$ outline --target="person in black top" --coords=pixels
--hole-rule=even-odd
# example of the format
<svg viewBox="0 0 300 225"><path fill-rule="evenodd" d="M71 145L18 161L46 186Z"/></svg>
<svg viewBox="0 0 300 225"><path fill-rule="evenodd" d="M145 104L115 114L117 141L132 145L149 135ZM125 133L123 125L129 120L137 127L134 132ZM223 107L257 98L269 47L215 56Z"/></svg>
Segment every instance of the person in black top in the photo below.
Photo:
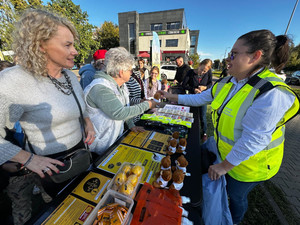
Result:
<svg viewBox="0 0 300 225"><path fill-rule="evenodd" d="M195 69L188 71L188 72L182 83L182 85L185 91L187 91L191 94L197 94L202 92L208 89L212 86L212 70L211 72L212 61L209 59L204 59L200 64L198 68L199 69ZM201 137L203 142L207 140L207 133L206 135L207 126L206 115L207 107L208 106L204 105L199 107L200 113L200 121L202 129L202 135Z"/></svg>
<svg viewBox="0 0 300 225"><path fill-rule="evenodd" d="M223 70L220 75L220 78L225 77L229 74L228 73L227 65Z"/></svg>
<svg viewBox="0 0 300 225"><path fill-rule="evenodd" d="M179 83L177 84L181 85L184 79L184 78L189 70L192 69L186 64L184 64L183 57L180 56L176 58L176 65L178 66L177 69L175 76L174 83L175 84Z"/></svg>

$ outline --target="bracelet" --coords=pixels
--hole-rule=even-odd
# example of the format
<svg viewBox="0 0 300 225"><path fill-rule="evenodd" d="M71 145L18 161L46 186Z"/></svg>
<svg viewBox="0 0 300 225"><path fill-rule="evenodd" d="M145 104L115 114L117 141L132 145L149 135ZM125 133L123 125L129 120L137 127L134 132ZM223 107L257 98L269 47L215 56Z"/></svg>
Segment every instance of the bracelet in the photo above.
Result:
<svg viewBox="0 0 300 225"><path fill-rule="evenodd" d="M22 168L27 166L33 159L34 155L32 152L28 160L23 164Z"/></svg>

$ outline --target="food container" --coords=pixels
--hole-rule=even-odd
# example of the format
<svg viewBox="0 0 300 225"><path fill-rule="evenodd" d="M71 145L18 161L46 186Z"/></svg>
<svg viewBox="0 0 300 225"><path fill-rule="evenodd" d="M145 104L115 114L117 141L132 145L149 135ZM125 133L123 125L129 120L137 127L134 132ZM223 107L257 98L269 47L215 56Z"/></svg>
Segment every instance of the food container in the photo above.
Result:
<svg viewBox="0 0 300 225"><path fill-rule="evenodd" d="M112 190L108 190L100 201L97 205L93 210L86 220L83 224L84 225L93 225L94 222L97 216L99 210L111 203L117 203L120 205L125 206L128 210L126 215L121 225L124 225L129 224L130 220L132 217L132 213L131 213L134 203L133 199L117 192Z"/></svg>
<svg viewBox="0 0 300 225"><path fill-rule="evenodd" d="M125 195L133 199L135 196L138 187L144 172L144 167L139 164L140 163L133 164L126 162L124 162L119 169L109 184L107 188L107 190L113 190ZM138 172L135 170L138 169Z"/></svg>

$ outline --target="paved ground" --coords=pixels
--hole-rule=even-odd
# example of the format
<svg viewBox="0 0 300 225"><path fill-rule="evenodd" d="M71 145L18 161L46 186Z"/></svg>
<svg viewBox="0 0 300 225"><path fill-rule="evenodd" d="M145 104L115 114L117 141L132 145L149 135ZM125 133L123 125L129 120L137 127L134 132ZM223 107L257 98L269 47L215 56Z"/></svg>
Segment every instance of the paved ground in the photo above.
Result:
<svg viewBox="0 0 300 225"><path fill-rule="evenodd" d="M293 207L296 214L300 219L300 115L298 114L294 119L288 122L286 126L285 145L285 150L282 164L280 169L278 173L270 180L278 187L282 190L286 197Z"/></svg>

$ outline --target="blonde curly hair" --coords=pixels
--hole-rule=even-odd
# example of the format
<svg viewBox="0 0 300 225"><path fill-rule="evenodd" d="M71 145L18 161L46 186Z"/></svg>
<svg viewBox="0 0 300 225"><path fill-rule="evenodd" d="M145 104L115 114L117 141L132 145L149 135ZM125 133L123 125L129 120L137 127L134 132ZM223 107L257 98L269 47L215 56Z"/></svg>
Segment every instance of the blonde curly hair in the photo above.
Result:
<svg viewBox="0 0 300 225"><path fill-rule="evenodd" d="M47 76L48 72L46 67L47 63L47 60L44 53L40 49L41 43L50 39L55 35L58 29L58 26L62 26L66 27L70 30L73 35L75 40L79 38L76 30L72 23L67 19L63 17L47 11L39 9L27 9L22 15L19 21L15 25L13 49L16 57L16 62L26 70L35 76Z"/></svg>

